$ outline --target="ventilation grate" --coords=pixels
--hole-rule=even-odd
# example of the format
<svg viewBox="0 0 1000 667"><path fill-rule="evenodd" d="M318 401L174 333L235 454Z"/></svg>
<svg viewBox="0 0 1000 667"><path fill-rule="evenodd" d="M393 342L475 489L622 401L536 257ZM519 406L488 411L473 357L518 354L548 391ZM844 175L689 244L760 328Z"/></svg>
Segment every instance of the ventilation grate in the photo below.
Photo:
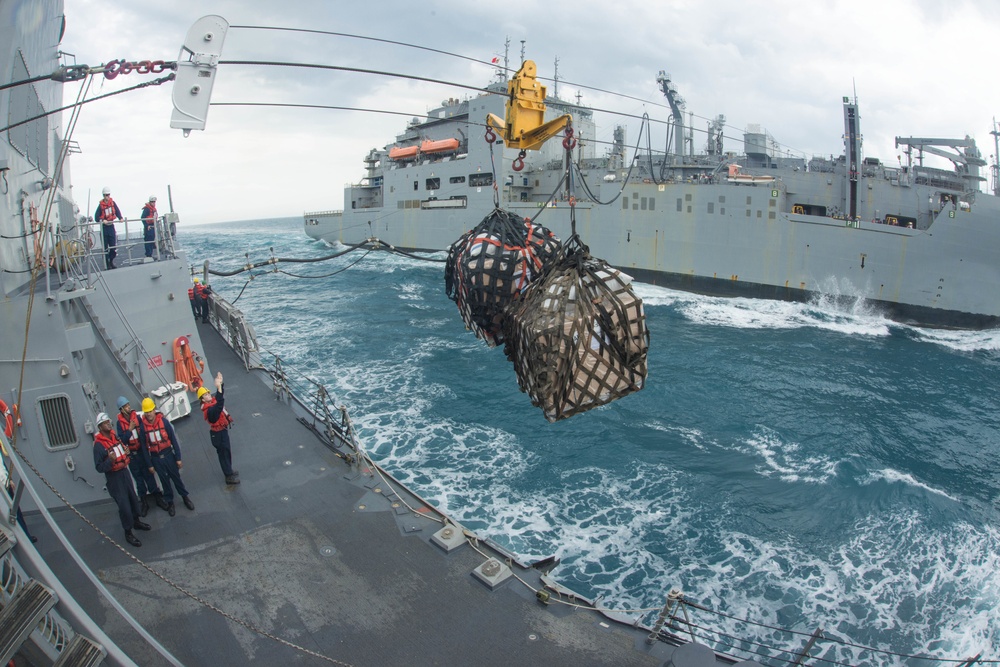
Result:
<svg viewBox="0 0 1000 667"><path fill-rule="evenodd" d="M58 448L76 445L78 441L71 413L69 399L66 394L38 399L38 406L47 438L49 448Z"/></svg>

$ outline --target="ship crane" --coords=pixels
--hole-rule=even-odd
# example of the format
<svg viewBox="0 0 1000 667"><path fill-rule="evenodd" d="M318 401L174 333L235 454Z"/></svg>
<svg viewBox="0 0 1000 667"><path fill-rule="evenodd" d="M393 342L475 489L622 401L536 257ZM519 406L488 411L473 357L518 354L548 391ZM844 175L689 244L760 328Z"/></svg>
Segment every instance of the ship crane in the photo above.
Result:
<svg viewBox="0 0 1000 667"><path fill-rule="evenodd" d="M986 166L987 162L982 158L974 140L967 136L965 139L924 138L916 137L895 137L895 147L906 146L906 151L909 161L913 147L918 150L918 165L923 167L923 154L926 153L947 159L955 165L956 171L960 173L967 179L975 181L982 181L986 179L979 174L980 167ZM949 151L938 147L950 148L955 150Z"/></svg>
<svg viewBox="0 0 1000 667"><path fill-rule="evenodd" d="M678 161L683 160L684 150L684 126L683 111L685 110L686 102L678 92L671 79L671 75L661 70L656 79L670 106L674 122L675 142L675 153Z"/></svg>

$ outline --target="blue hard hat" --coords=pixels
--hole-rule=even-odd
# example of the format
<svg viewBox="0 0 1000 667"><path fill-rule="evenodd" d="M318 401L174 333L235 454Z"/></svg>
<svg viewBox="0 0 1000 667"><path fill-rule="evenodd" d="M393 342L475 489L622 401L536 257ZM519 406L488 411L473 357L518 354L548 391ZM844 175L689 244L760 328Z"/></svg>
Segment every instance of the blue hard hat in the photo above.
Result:
<svg viewBox="0 0 1000 667"><path fill-rule="evenodd" d="M117 406L119 410L125 405L129 403L128 399L127 399L123 396L119 396L117 400Z"/></svg>

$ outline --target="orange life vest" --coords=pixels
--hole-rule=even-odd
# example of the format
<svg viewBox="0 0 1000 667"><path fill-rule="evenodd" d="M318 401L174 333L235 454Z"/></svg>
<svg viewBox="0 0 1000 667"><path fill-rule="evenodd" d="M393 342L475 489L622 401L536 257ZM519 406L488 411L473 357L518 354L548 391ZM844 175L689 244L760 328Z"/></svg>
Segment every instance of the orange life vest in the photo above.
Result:
<svg viewBox="0 0 1000 667"><path fill-rule="evenodd" d="M100 432L95 437L95 442L101 444L107 452L109 458L112 462L111 472L116 472L127 468L129 463L129 456L127 448L119 442L114 432L110 432L106 435Z"/></svg>
<svg viewBox="0 0 1000 667"><path fill-rule="evenodd" d="M115 204L109 195L101 200L100 205L101 216L100 221L114 221L117 217L115 213Z"/></svg>
<svg viewBox="0 0 1000 667"><path fill-rule="evenodd" d="M154 226L157 218L157 210L154 203L150 202L151 203L147 203L145 208L149 210L149 215L142 218L142 220L145 226L150 227Z"/></svg>
<svg viewBox="0 0 1000 667"><path fill-rule="evenodd" d="M138 434L137 414L133 411L127 419L120 411L118 415L118 421L122 432L130 434L130 438L125 443L131 452L138 452L140 445Z"/></svg>
<svg viewBox="0 0 1000 667"><path fill-rule="evenodd" d="M203 416L210 426L211 431L216 432L226 430L234 421L227 409L223 407L218 419L214 423L209 420L208 413L209 409L216 405L217 400L213 397L210 401L202 403Z"/></svg>
<svg viewBox="0 0 1000 667"><path fill-rule="evenodd" d="M194 297L195 291L193 287L188 289L188 293L189 299L190 301L194 301Z"/></svg>
<svg viewBox="0 0 1000 667"><path fill-rule="evenodd" d="M148 447L150 454L157 454L171 447L171 442L168 433L164 424L164 419L161 412L156 412L153 422L151 423L143 417L143 427L146 433Z"/></svg>
<svg viewBox="0 0 1000 667"><path fill-rule="evenodd" d="M195 289L198 296L203 299L206 298L207 293L207 289L205 285L200 283L195 285L194 289Z"/></svg>

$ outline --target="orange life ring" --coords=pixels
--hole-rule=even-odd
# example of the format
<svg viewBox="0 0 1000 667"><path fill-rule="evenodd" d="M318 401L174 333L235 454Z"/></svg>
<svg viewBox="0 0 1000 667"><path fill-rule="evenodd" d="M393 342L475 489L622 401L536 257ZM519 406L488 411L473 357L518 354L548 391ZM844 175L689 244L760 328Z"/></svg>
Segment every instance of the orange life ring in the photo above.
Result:
<svg viewBox="0 0 1000 667"><path fill-rule="evenodd" d="M4 425L3 429L5 435L8 439L12 438L15 421L12 411L2 399L0 399L0 416L3 420ZM13 412L18 413L18 411L16 403L13 407ZM20 418L18 414L17 423L19 426L21 423Z"/></svg>
<svg viewBox="0 0 1000 667"><path fill-rule="evenodd" d="M185 336L178 336L173 343L173 356L175 380L184 384L189 391L196 392L203 384L201 374L204 370L205 365L201 357L193 353L188 340Z"/></svg>

